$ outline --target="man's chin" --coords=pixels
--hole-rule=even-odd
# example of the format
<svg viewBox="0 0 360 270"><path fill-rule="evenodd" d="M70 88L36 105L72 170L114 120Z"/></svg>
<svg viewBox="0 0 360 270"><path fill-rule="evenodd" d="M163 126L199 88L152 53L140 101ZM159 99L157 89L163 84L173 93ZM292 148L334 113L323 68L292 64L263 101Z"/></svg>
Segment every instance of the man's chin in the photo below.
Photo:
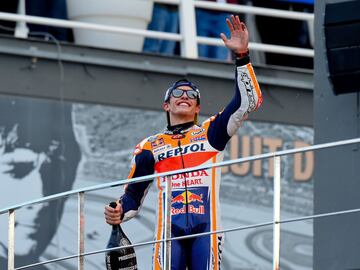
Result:
<svg viewBox="0 0 360 270"><path fill-rule="evenodd" d="M191 112L187 109L183 108L185 109L180 109L176 112L178 116L186 118L193 117L195 117L195 113Z"/></svg>
<svg viewBox="0 0 360 270"><path fill-rule="evenodd" d="M29 256L32 252L30 251L34 251L36 249L37 243L36 241L28 240L22 241L17 242L19 243L15 243L15 250L16 256L23 257Z"/></svg>
<svg viewBox="0 0 360 270"><path fill-rule="evenodd" d="M16 256L23 257L29 256L31 252L30 251L35 249L36 245L36 242L34 241L20 241L20 240L17 242L15 242L15 252ZM1 241L0 246L0 257L6 257L8 256L7 252L8 252L7 246L3 243Z"/></svg>

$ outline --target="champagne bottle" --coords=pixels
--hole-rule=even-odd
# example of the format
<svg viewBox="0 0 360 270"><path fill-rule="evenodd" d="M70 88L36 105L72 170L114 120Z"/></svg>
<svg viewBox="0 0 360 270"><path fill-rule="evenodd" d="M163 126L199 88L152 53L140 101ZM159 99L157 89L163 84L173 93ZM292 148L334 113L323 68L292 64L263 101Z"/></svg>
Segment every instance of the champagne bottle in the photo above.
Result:
<svg viewBox="0 0 360 270"><path fill-rule="evenodd" d="M133 247L125 248L106 252L105 257L106 270L133 270L137 269L137 264L135 251ZM111 248L124 246L131 245L130 241L123 231L120 225L113 225L109 241L108 240L107 248ZM109 205L114 208L116 208L116 202L111 202Z"/></svg>

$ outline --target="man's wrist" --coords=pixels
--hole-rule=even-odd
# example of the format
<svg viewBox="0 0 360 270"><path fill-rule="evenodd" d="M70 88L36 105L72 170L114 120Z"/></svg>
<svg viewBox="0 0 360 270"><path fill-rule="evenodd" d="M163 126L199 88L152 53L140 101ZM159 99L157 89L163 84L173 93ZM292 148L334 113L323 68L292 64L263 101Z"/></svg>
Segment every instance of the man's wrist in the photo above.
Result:
<svg viewBox="0 0 360 270"><path fill-rule="evenodd" d="M235 61L235 65L238 66L243 66L249 63L250 63L250 58L249 56L245 56L240 58L236 57Z"/></svg>
<svg viewBox="0 0 360 270"><path fill-rule="evenodd" d="M234 54L237 59L241 59L241 58L249 56L249 50L247 49L246 51L242 52L234 52Z"/></svg>

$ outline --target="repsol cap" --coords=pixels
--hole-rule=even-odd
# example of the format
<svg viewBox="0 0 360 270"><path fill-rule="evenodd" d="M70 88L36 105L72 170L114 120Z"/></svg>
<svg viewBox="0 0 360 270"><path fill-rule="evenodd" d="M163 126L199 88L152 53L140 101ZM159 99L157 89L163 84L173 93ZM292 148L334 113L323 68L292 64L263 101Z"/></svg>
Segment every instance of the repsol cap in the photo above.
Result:
<svg viewBox="0 0 360 270"><path fill-rule="evenodd" d="M168 102L171 96L172 91L178 88L179 87L184 86L188 86L193 90L197 92L197 103L199 106L200 102L200 92L196 85L195 84L191 82L186 79L183 79L176 81L172 86L168 88L165 94L164 101L164 102Z"/></svg>

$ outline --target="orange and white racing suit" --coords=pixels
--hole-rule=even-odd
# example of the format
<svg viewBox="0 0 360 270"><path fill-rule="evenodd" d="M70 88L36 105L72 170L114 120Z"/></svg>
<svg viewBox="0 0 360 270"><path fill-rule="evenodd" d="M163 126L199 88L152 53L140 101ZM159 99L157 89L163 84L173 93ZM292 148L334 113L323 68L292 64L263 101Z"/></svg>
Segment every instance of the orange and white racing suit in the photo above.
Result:
<svg viewBox="0 0 360 270"><path fill-rule="evenodd" d="M149 137L140 142L135 148L129 178L139 177L146 175L219 162L223 159L223 151L227 143L240 126L246 114L259 108L262 102L262 95L251 64L247 56L236 61L236 84L234 97L223 111L211 117L198 126L192 122L169 127L163 132ZM221 229L219 198L219 192L221 168L210 168L171 176L172 190L171 221L171 237L213 231ZM171 269L176 270L194 269L199 270L220 269L221 256L223 240L223 234L214 234L209 236L205 236L176 241L172 241L171 248ZM152 181L130 184L125 187L125 193L120 199L123 209L123 222L137 214ZM164 223L166 183L166 177L156 178L156 185L158 189L156 239L159 240L164 238ZM162 269L163 255L164 251L161 242L154 245L153 269Z"/></svg>

